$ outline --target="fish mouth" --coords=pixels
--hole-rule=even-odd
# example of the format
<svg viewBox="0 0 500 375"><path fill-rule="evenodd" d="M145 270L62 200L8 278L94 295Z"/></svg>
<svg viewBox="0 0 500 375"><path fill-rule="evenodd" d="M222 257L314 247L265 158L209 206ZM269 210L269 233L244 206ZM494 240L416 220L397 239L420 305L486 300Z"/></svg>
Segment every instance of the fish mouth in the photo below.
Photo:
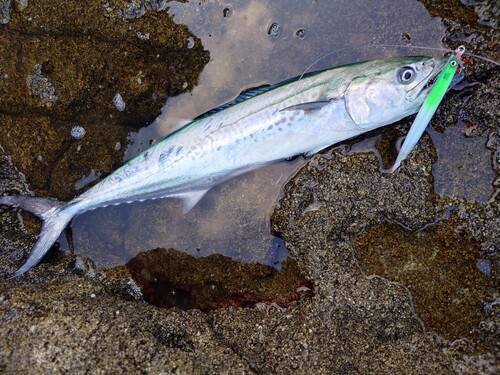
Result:
<svg viewBox="0 0 500 375"><path fill-rule="evenodd" d="M427 90L428 93L434 84L446 65L448 58L446 58L437 61L436 66L428 77L422 81L428 80L427 81L420 92Z"/></svg>
<svg viewBox="0 0 500 375"><path fill-rule="evenodd" d="M442 59L435 59L434 62L434 66L435 64L433 71L420 83L423 83L423 86L419 94L425 93L425 95L427 95L433 86L434 84L446 65L448 58L444 58Z"/></svg>
<svg viewBox="0 0 500 375"><path fill-rule="evenodd" d="M440 74L444 68L448 59L446 57L442 59L433 59L431 63L433 67L432 71L417 84L414 88L407 92L406 97L408 101L413 101L423 95L425 96L429 93Z"/></svg>
<svg viewBox="0 0 500 375"><path fill-rule="evenodd" d="M439 71L435 73L433 72L427 82L422 89L420 93L421 95L423 91L428 92L436 81L438 76Z"/></svg>

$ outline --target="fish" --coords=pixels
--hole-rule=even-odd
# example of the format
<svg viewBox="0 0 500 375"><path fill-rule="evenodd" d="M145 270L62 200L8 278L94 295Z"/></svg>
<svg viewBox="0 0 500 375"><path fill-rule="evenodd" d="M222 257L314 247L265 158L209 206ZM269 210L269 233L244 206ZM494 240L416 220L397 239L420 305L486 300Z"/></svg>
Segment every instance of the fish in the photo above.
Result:
<svg viewBox="0 0 500 375"><path fill-rule="evenodd" d="M234 100L200 116L144 151L89 189L69 202L64 202L49 198L26 196L0 196L0 204L22 209L39 217L42 221L41 231L25 262L9 278L20 276L38 264L73 218L87 211L106 206L158 198L179 198L184 202L184 212L188 212L213 186L259 167L298 155L311 155L332 145L380 127L391 124L418 111L448 59L422 56L392 57L347 65L314 72L270 86L243 93Z"/></svg>

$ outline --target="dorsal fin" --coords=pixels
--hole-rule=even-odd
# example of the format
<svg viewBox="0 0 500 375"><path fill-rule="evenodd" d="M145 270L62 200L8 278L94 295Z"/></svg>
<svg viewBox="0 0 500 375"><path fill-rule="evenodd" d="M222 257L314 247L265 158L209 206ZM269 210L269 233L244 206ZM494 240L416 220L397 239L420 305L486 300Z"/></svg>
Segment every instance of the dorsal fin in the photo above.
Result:
<svg viewBox="0 0 500 375"><path fill-rule="evenodd" d="M251 98L266 92L272 90L274 85L264 85L256 88L249 89L242 92L233 100L210 110L199 116L194 119L197 120L214 114L227 108L245 101Z"/></svg>
<svg viewBox="0 0 500 375"><path fill-rule="evenodd" d="M293 78L291 78L283 81L272 85L265 85L259 86L255 88L251 88L242 92L233 100L202 114L194 119L193 121L202 119L209 116L250 99L254 97L273 90L280 87L284 86L290 83L316 75L323 72L324 70L304 74Z"/></svg>

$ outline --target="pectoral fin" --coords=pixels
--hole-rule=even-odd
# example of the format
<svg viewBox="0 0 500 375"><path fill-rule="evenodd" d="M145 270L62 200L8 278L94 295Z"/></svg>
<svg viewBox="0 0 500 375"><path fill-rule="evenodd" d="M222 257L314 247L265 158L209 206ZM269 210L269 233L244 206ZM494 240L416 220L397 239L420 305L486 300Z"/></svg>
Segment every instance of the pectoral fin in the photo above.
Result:
<svg viewBox="0 0 500 375"><path fill-rule="evenodd" d="M330 101L326 100L328 101L319 101L303 103L284 108L280 111L301 111L308 112L317 111L321 109L326 105L330 103Z"/></svg>

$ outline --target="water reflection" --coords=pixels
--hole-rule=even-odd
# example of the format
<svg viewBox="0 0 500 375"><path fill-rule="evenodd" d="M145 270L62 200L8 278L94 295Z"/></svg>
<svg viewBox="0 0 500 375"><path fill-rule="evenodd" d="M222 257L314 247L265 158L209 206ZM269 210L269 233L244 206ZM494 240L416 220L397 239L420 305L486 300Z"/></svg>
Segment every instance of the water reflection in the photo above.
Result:
<svg viewBox="0 0 500 375"><path fill-rule="evenodd" d="M303 158L298 158L293 161L280 165L273 165L266 167L259 173L259 179L255 172L245 175L214 188L187 214L183 214L182 202L174 199L167 199L134 203L127 205L108 207L77 217L73 225L74 238L76 251L81 255L81 249L85 249L85 254L95 259L99 266L111 267L125 262L140 252L166 246L181 250L197 258L219 253L224 254L236 260L249 262L254 261L280 269L282 263L287 256L287 252L281 240L270 235L269 222L269 213L277 202L282 185L295 168L303 164Z"/></svg>

